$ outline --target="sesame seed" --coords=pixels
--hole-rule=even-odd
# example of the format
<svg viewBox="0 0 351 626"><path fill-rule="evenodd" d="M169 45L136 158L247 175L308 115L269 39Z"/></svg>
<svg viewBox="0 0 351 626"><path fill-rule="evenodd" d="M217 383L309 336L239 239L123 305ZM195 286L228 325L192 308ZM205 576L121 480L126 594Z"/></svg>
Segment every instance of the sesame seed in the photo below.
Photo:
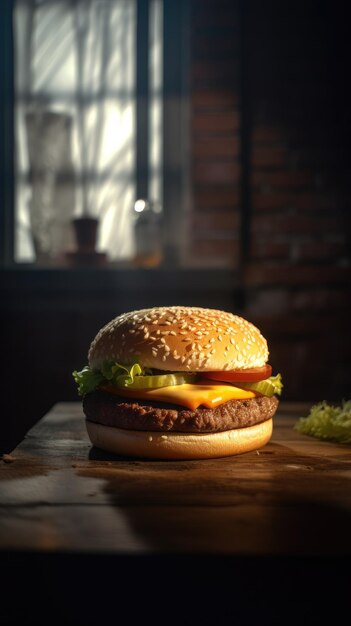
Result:
<svg viewBox="0 0 351 626"><path fill-rule="evenodd" d="M166 343L166 341L162 336L161 340L161 344L165 345Z"/></svg>
<svg viewBox="0 0 351 626"><path fill-rule="evenodd" d="M144 339L148 339L150 335L149 332L146 332L144 335Z"/></svg>
<svg viewBox="0 0 351 626"><path fill-rule="evenodd" d="M167 357L166 356L165 354L162 358L162 361L165 362Z"/></svg>

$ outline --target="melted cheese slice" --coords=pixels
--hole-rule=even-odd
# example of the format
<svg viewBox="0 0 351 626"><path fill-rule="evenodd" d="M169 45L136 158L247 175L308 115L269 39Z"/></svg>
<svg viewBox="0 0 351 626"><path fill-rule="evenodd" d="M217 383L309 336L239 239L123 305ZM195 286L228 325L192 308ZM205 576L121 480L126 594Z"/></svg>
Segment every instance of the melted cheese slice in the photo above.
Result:
<svg viewBox="0 0 351 626"><path fill-rule="evenodd" d="M185 384L160 388L144 389L139 389L117 388L110 384L101 385L99 389L127 398L164 402L164 403L181 405L193 410L202 405L209 408L214 408L221 404L230 400L238 400L254 398L256 394L253 391L241 389L231 385L201 382L194 384Z"/></svg>

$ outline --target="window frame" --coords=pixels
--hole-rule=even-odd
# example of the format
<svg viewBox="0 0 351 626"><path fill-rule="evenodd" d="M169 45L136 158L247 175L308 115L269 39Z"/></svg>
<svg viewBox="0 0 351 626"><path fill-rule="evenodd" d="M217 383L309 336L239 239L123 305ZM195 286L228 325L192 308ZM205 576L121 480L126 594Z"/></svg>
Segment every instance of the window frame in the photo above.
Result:
<svg viewBox="0 0 351 626"><path fill-rule="evenodd" d="M164 35L163 58L163 171L162 180L164 233L171 232L173 237L165 237L163 267L170 263L179 265L181 261L181 244L184 232L183 221L188 211L189 201L189 151L186 138L188 133L178 131L189 121L189 89L186 71L189 54L189 0L163 0L163 23ZM4 91L0 100L0 121L3 139L0 149L0 187L4 191L0 211L0 268L10 267L14 269L29 268L37 270L42 268L35 263L19 263L15 261L15 164L14 160L15 140L14 115L15 94L14 79L14 46L13 23L14 0L4 0L0 5L0 76ZM136 197L148 197L148 173L149 169L148 138L148 105L149 73L148 39L146 35L149 16L149 0L136 0L137 8L136 94ZM110 264L118 269L118 263ZM178 207L182 207L181 215Z"/></svg>
<svg viewBox="0 0 351 626"><path fill-rule="evenodd" d="M0 118L2 142L0 142L0 189L2 189L2 200L0 210L0 260L2 267L14 264L14 181L14 93L13 30L12 26L13 0L4 0L0 6L0 84L4 87L0 99Z"/></svg>

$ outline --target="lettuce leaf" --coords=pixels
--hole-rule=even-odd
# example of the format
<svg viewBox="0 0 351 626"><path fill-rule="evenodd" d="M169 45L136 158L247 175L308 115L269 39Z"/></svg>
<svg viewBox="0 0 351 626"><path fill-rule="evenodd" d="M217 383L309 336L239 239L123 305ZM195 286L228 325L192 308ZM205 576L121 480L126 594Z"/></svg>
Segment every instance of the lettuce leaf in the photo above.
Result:
<svg viewBox="0 0 351 626"><path fill-rule="evenodd" d="M74 379L78 386L78 395L82 396L92 391L102 383L105 379L103 375L100 371L90 369L90 367L86 366L79 372L75 370L72 374Z"/></svg>
<svg viewBox="0 0 351 626"><path fill-rule="evenodd" d="M91 369L89 366L85 366L81 371L74 371L72 374L74 379L78 386L78 394L82 396L96 389L100 384L108 382L115 384L119 387L127 387L133 383L136 376L143 375L147 375L151 371L146 368L142 368L137 362L129 366L122 365L114 361L105 361L100 370Z"/></svg>
<svg viewBox="0 0 351 626"><path fill-rule="evenodd" d="M294 427L298 432L324 440L327 440L339 443L351 443L351 400L343 401L340 406L334 406L329 404L325 401L320 402L312 407L308 416L299 418Z"/></svg>

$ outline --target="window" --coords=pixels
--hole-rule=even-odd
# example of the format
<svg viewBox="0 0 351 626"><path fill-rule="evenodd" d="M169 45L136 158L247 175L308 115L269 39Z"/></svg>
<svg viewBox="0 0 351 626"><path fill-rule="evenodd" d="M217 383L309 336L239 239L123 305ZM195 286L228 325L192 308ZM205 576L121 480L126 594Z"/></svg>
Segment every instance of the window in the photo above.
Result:
<svg viewBox="0 0 351 626"><path fill-rule="evenodd" d="M75 246L72 220L78 216L90 216L99 219L97 250L106 252L109 262L123 262L138 257L135 223L149 214L152 218L152 229L159 223L163 205L164 149L163 132L165 107L163 97L163 3L159 0L15 0L13 14L14 40L14 77L15 176L14 195L14 262L59 264L65 261L65 253Z"/></svg>

